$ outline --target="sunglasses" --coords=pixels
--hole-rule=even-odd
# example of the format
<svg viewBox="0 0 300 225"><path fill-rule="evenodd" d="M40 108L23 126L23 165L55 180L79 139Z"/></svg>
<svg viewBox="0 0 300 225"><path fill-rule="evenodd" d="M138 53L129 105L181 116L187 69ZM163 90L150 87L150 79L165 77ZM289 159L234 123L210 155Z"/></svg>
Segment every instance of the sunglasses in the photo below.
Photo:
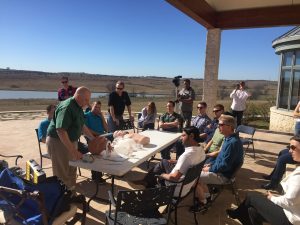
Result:
<svg viewBox="0 0 300 225"><path fill-rule="evenodd" d="M214 114L216 112L222 111L219 109L217 110L213 110Z"/></svg>
<svg viewBox="0 0 300 225"><path fill-rule="evenodd" d="M125 88L115 88L118 90L123 90Z"/></svg>
<svg viewBox="0 0 300 225"><path fill-rule="evenodd" d="M289 150L290 148L293 152L294 151L298 148L296 146L292 145L288 145L286 146Z"/></svg>

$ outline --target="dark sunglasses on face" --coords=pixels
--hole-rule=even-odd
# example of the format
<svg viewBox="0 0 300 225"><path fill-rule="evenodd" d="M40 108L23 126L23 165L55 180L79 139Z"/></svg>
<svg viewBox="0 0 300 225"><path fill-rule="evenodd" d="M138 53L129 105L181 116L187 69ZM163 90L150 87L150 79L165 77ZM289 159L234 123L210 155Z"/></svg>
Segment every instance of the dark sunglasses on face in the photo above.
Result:
<svg viewBox="0 0 300 225"><path fill-rule="evenodd" d="M125 88L115 88L118 90L123 90Z"/></svg>
<svg viewBox="0 0 300 225"><path fill-rule="evenodd" d="M288 145L286 146L289 150L290 149L294 151L298 148L297 147L293 145Z"/></svg>
<svg viewBox="0 0 300 225"><path fill-rule="evenodd" d="M219 123L218 126L221 127L222 127L226 125L229 126L227 124Z"/></svg>
<svg viewBox="0 0 300 225"><path fill-rule="evenodd" d="M217 109L219 110L213 110L214 113L217 112L221 111L221 109Z"/></svg>

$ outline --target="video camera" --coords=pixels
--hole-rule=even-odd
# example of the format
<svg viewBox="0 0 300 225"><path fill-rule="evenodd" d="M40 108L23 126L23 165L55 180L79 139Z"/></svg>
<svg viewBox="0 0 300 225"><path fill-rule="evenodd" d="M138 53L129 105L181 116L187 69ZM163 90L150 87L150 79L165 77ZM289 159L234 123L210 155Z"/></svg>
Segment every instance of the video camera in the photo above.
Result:
<svg viewBox="0 0 300 225"><path fill-rule="evenodd" d="M182 78L182 76L178 76L174 77L172 81L176 87L180 86L180 78Z"/></svg>

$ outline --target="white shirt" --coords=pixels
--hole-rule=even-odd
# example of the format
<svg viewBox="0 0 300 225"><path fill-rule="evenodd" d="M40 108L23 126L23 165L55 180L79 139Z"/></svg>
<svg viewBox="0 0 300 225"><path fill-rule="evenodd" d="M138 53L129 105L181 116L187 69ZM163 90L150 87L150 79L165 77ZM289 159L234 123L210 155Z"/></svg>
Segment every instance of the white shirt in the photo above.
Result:
<svg viewBox="0 0 300 225"><path fill-rule="evenodd" d="M179 157L175 166L171 172L172 173L173 173L177 171L184 175L179 180L183 179L189 168L201 162L205 159L205 153L203 147L199 146L186 147L184 153ZM182 196L186 195L188 193L192 186L194 182L191 182L191 183L184 186L182 192ZM176 190L175 188L174 196L178 197L180 189L181 185L177 185Z"/></svg>
<svg viewBox="0 0 300 225"><path fill-rule="evenodd" d="M285 214L290 222L294 225L300 225L300 167L297 167L290 175L284 178L281 182L281 184L285 194L280 196L273 196L271 197L271 201L277 205L283 208Z"/></svg>
<svg viewBox="0 0 300 225"><path fill-rule="evenodd" d="M249 94L244 90L240 90L240 89L238 90L233 90L231 94L230 93L230 98L234 99L233 100L231 107L232 110L239 111L244 111L246 108L246 101L249 96Z"/></svg>

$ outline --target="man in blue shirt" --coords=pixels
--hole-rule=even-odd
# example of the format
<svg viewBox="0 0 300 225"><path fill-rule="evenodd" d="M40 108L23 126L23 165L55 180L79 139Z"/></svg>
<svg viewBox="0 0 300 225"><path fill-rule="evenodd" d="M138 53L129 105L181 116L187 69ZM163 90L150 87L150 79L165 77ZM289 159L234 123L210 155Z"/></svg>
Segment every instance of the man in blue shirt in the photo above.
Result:
<svg viewBox="0 0 300 225"><path fill-rule="evenodd" d="M104 117L101 111L101 102L99 101L95 101L92 105L91 111L89 111L84 114L85 118L85 125L89 128L91 132L94 136L98 136L103 134L107 132L108 128L108 126ZM105 183L105 181L102 177L102 172L95 171L91 171L92 176L92 180L95 180L100 183ZM83 147L84 143L79 146ZM88 147L86 146L84 147L86 148Z"/></svg>
<svg viewBox="0 0 300 225"><path fill-rule="evenodd" d="M47 130L51 120L52 120L56 106L52 104L51 104L46 107L47 114L47 118L41 122L38 128L38 137L39 141L45 143L46 140Z"/></svg>
<svg viewBox="0 0 300 225"><path fill-rule="evenodd" d="M219 154L215 160L209 164L204 165L201 173L199 182L197 186L197 195L199 200L199 204L198 209L201 210L201 206L205 205L207 203L207 199L210 195L207 184L222 184L228 181L232 176L236 170L240 167L243 162L244 152L242 144L237 134L234 133L235 123L234 117L227 115L221 115L219 119L218 128L219 126L220 133L224 135L225 139ZM197 210L196 208L191 210Z"/></svg>

